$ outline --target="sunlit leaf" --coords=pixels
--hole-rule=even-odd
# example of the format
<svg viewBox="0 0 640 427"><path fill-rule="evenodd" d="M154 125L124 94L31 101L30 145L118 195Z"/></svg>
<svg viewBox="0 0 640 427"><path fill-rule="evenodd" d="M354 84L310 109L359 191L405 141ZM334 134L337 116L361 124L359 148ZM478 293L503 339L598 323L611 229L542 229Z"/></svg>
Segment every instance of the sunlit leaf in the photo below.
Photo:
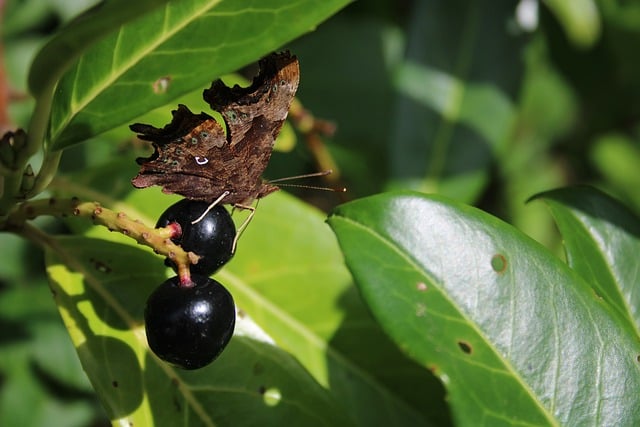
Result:
<svg viewBox="0 0 640 427"><path fill-rule="evenodd" d="M405 358L385 336L366 311L353 287L334 238L324 221L324 215L280 191L260 201L256 214L239 241L236 255L215 277L231 291L238 306L252 317L282 348L296 357L317 383L329 390L354 423L361 425L387 425L395 420L407 424L424 424L429 419L447 419L435 409L444 407L442 387L432 375ZM120 162L107 167L94 169L55 186L65 193L81 197L102 196L97 200L107 204L118 200L116 210L122 210L132 217L151 225L166 207L179 198L161 193L158 188L131 191L129 180L136 166L131 162L125 169ZM110 240L127 245L126 238L109 232L103 227L77 227L78 218L69 221L71 227L91 237ZM151 259L148 269L156 274L155 285L160 283L166 272L159 257L148 255ZM246 217L246 213L237 210L233 217L239 225ZM146 293L135 298L145 301ZM374 355L370 350L373 345L377 349ZM104 175L114 177L105 182Z"/></svg>
<svg viewBox="0 0 640 427"><path fill-rule="evenodd" d="M301 425L347 425L345 416L331 396L315 382L291 356L273 346L237 336L218 360L204 369L193 371L176 370L151 355L147 348L142 317L146 298L163 279L157 268L158 258L148 251L120 244L82 237L58 238L54 244L56 253L48 252L48 270L57 304L76 347L84 368L113 422L160 426L201 425L223 422L239 425L255 425L257 419L263 425L280 425L284 420Z"/></svg>
<svg viewBox="0 0 640 427"><path fill-rule="evenodd" d="M640 273L635 257L630 257L629 254L640 253L640 219L619 202L594 188L586 187L574 187L546 192L534 197L547 203L562 234L568 264L593 286L599 296L611 304L635 331L640 337L640 288L638 284Z"/></svg>
<svg viewBox="0 0 640 427"><path fill-rule="evenodd" d="M212 79L235 70L280 47L285 43L310 30L346 4L348 0L282 2L281 0L269 0L256 7L252 1L187 0L179 2L169 2L163 7L155 7L139 17L126 21L87 48L83 46L82 53L71 67L67 69L57 85L52 103L49 136L53 149L60 149L119 125L194 89L207 87ZM55 44L42 58L54 54L61 48ZM41 102L48 102L44 96Z"/></svg>

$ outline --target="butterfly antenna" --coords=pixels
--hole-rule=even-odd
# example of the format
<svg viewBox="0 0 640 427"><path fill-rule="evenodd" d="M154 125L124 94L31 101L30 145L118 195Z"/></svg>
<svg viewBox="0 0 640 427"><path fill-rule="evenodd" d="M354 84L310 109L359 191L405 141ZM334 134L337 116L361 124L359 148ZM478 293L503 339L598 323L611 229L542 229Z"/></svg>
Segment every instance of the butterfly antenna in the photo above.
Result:
<svg viewBox="0 0 640 427"><path fill-rule="evenodd" d="M318 177L330 175L334 171L329 169L324 171L311 173L281 178L276 179L268 181L270 183L276 183L280 182L293 180L297 179L301 179L313 177Z"/></svg>
<svg viewBox="0 0 640 427"><path fill-rule="evenodd" d="M285 184L279 184L280 187L298 188L309 189L326 191L337 192L345 192L348 190L344 187L330 187L312 186L308 185L292 184Z"/></svg>
<svg viewBox="0 0 640 427"><path fill-rule="evenodd" d="M267 182L272 183L278 183L279 186L284 187L296 188L311 189L326 191L339 192L346 192L346 188L342 187L338 188L334 187L329 187L306 185L283 183L285 184L279 184L285 181L289 181L298 179L302 179L314 177L320 177L329 175L334 172L331 170L326 170L324 171L311 173L287 177L275 179Z"/></svg>

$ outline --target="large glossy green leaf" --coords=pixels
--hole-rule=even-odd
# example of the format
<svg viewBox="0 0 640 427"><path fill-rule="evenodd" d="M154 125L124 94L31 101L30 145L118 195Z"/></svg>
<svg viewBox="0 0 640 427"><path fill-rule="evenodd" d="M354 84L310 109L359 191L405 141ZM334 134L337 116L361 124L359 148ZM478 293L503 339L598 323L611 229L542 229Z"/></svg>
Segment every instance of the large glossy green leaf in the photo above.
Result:
<svg viewBox="0 0 640 427"><path fill-rule="evenodd" d="M234 1L212 0L187 0L178 2L169 2L163 7L152 8L140 16L122 23L89 47L82 46L82 53L57 84L51 110L49 136L53 149L60 149L121 124L196 88L207 86L212 79L246 65L314 27L345 5L349 0L300 0L293 2L278 0L261 1L257 4L251 0ZM60 54L58 45L54 45L50 51L41 55Z"/></svg>
<svg viewBox="0 0 640 427"><path fill-rule="evenodd" d="M542 193L534 198L544 200L548 205L562 235L568 264L593 286L597 293L619 312L619 313L640 337L640 295L638 263L634 254L640 254L640 219L619 202L599 190L589 187L575 187Z"/></svg>
<svg viewBox="0 0 640 427"><path fill-rule="evenodd" d="M640 398L637 391L640 386L640 343L616 311L594 293L590 284L541 246L512 227L485 213L438 196L427 196L415 193L380 194L340 206L329 219L344 252L347 263L368 305L385 330L408 355L440 376L447 390L453 418L457 425L637 425L640 421Z"/></svg>
<svg viewBox="0 0 640 427"><path fill-rule="evenodd" d="M407 58L395 70L395 83L400 96L396 105L391 138L390 169L396 188L400 187L445 194L467 202L475 200L487 183L489 167L495 156L502 148L513 123L514 103L522 73L521 53L522 39L508 33L505 23L513 13L513 1L486 2L440 1L414 3L411 26L407 36Z"/></svg>

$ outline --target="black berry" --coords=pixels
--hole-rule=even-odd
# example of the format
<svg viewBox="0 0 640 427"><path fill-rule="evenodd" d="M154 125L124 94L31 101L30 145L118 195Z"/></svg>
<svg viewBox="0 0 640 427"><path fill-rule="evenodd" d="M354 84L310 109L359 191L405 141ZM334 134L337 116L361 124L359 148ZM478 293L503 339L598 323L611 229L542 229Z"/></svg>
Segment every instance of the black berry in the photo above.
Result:
<svg viewBox="0 0 640 427"><path fill-rule="evenodd" d="M186 251L190 251L200 256L199 261L190 267L191 273L209 276L232 258L232 247L236 232L234 223L228 211L222 206L218 205L213 208L199 221L194 224L192 222L201 216L209 206L209 202L196 201L184 199L167 208L160 217L156 225L157 228L166 226L172 223L178 223L182 233L171 240ZM167 259L166 264L175 269L175 264Z"/></svg>
<svg viewBox="0 0 640 427"><path fill-rule="evenodd" d="M161 284L148 298L145 310L145 328L149 347L161 359L173 365L186 369L198 369L211 363L224 349L232 336L235 324L235 306L231 294L218 282L206 276L191 275L193 286L181 286L178 277L171 278Z"/></svg>

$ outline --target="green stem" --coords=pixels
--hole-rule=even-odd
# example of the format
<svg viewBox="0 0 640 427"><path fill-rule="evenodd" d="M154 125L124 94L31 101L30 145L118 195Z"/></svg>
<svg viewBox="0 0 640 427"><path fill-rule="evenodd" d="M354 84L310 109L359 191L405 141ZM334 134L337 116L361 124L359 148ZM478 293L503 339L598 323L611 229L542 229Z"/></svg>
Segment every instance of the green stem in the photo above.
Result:
<svg viewBox="0 0 640 427"><path fill-rule="evenodd" d="M47 153L46 154L40 169L36 177L33 188L26 193L25 198L28 199L40 193L47 188L56 175L62 154L61 150Z"/></svg>

